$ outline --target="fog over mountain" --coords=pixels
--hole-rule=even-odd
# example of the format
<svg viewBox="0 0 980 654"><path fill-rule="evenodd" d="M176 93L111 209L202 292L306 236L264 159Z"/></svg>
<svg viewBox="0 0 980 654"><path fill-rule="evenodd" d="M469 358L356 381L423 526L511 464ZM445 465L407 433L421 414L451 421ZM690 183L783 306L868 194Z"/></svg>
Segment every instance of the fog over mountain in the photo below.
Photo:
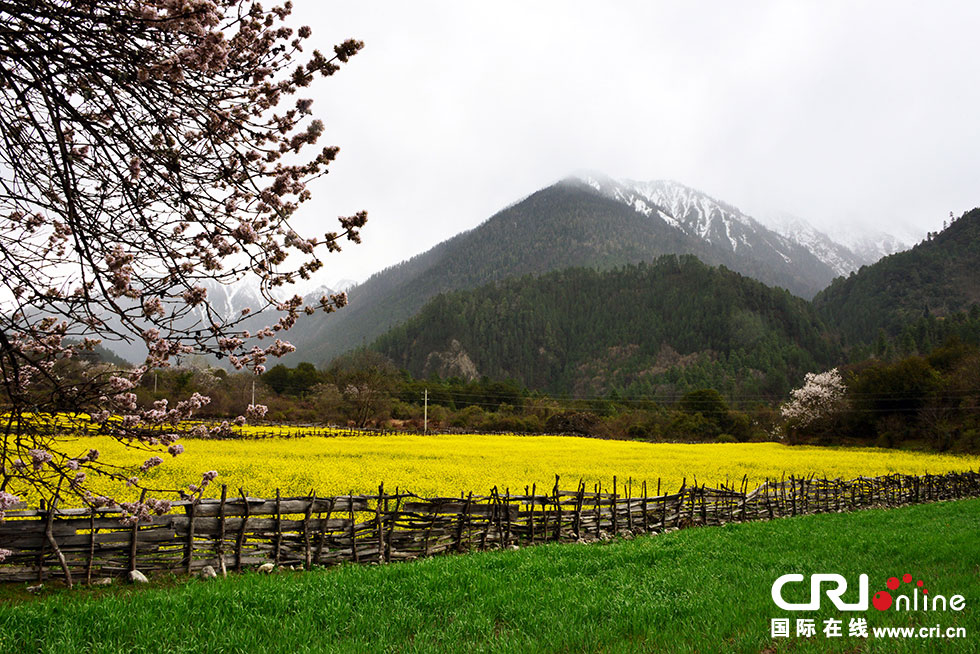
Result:
<svg viewBox="0 0 980 654"><path fill-rule="evenodd" d="M432 1L419 4L380 0L368 3L294 3L297 21L311 26L314 46L328 53L333 44L355 35L367 45L346 70L312 93L314 114L325 122L324 142L342 148L330 174L310 187L314 198L297 214L296 231L319 235L336 216L369 210L363 243L329 257L318 281L330 286L340 277L362 280L478 225L501 208L582 168L601 170L616 179L674 179L730 203L758 220L780 210L799 217L854 251L859 249L843 230L891 234L910 245L978 204L976 173L980 168L980 136L973 109L980 105L980 59L974 53L980 3L958 0L928 5L901 0L848 3L726 2L664 3L629 0L599 4L582 0L501 1L490 4Z"/></svg>

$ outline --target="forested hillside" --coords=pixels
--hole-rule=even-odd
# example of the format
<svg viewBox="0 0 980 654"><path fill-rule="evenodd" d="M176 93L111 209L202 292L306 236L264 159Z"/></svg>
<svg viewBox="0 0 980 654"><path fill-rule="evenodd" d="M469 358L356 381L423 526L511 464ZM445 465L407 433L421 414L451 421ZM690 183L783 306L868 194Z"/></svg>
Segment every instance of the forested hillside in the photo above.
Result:
<svg viewBox="0 0 980 654"><path fill-rule="evenodd" d="M920 318L931 316L941 318L969 310L975 304L980 303L980 209L974 209L953 222L941 232L920 243L908 251L891 255L845 278L839 278L814 298L814 305L821 316L831 327L840 331L849 345L874 342L879 336L880 329L889 337L899 336L908 325L918 323Z"/></svg>
<svg viewBox="0 0 980 654"><path fill-rule="evenodd" d="M428 299L441 292L475 287L504 278L545 272L572 266L603 268L645 260L668 252L694 252L712 261L708 246L659 221L650 220L618 202L599 196L581 184L559 184L545 189L504 210L474 230L463 233L410 260L376 274L361 285L349 291L350 305L324 321L319 315L302 323L296 341L311 343L304 347L305 356L321 363L377 337L393 325L414 315Z"/></svg>
<svg viewBox="0 0 980 654"><path fill-rule="evenodd" d="M667 221L656 212L646 214L630 204L601 193L581 179L570 178L539 191L496 214L476 228L441 243L429 251L379 273L349 291L350 304L335 315L304 318L289 335L308 359L324 365L336 356L374 340L392 326L415 315L427 300L442 292L474 288L487 283L528 274L540 274L571 267L586 267L600 269L652 260L663 254L692 254L710 265L723 265L773 286L786 288L802 297L810 297L833 277L829 268L800 246L792 246L773 233L749 235L738 232L741 240L736 250L726 239L713 242L678 220ZM775 256L766 239L779 239L790 255Z"/></svg>
<svg viewBox="0 0 980 654"><path fill-rule="evenodd" d="M701 388L714 388L727 393L781 396L806 373L834 363L840 354L809 304L784 290L772 288L724 268L711 268L691 256L665 256L650 264L631 265L613 270L569 269L538 277L512 279L473 290L440 295L424 307L415 317L381 337L371 346L417 376L431 375L513 379L530 387L554 392L584 394L612 392L660 396Z"/></svg>

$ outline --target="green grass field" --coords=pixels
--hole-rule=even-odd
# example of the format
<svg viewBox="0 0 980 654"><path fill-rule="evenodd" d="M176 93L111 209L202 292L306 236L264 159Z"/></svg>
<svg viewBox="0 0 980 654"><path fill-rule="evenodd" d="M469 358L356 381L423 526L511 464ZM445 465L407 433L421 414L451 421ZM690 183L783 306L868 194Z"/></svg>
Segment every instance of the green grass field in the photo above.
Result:
<svg viewBox="0 0 980 654"><path fill-rule="evenodd" d="M830 514L691 530L602 544L549 546L436 558L408 563L262 575L251 573L210 582L163 580L152 588L115 587L107 590L47 591L44 597L26 599L22 591L6 587L0 607L0 652L291 652L767 652L980 652L980 499L847 514ZM923 579L932 594L965 595L966 609L947 613L837 612L825 598L822 612L792 614L779 610L770 599L771 584L780 574L842 573L854 588L861 572L869 574L871 594L884 589L885 578L907 573ZM870 626L920 626L965 627L967 637L959 640L862 638L846 636L849 617L866 617ZM813 638L770 638L770 618L817 617L818 632ZM844 637L827 638L820 623L825 618L844 618Z"/></svg>

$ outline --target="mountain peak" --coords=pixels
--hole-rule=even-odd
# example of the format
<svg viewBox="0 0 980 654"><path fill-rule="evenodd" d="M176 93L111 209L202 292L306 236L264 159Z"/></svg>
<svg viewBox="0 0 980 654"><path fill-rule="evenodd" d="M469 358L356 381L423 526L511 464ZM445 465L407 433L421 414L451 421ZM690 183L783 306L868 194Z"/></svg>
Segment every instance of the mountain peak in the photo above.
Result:
<svg viewBox="0 0 980 654"><path fill-rule="evenodd" d="M734 255L745 256L772 266L811 270L809 276L831 280L837 273L832 266L804 246L769 229L733 205L720 201L704 192L670 179L643 181L626 179L617 180L601 175L590 174L583 179L595 192L623 203L645 216L658 218L687 235Z"/></svg>
<svg viewBox="0 0 980 654"><path fill-rule="evenodd" d="M805 219L795 215L783 212L776 212L765 216L765 224L778 233L805 246L833 267L839 276L843 276L857 270L862 266L873 264L885 256L908 249L909 246L893 235L878 231L870 231L850 226L838 226L833 228L834 237L819 229Z"/></svg>
<svg viewBox="0 0 980 654"><path fill-rule="evenodd" d="M706 193L670 179L643 181L627 179L616 180L603 175L589 173L582 180L599 193L625 203L646 216L656 216L690 236L701 239L734 252L750 246L748 232L756 232L763 228L758 222L735 207L712 197Z"/></svg>
<svg viewBox="0 0 980 654"><path fill-rule="evenodd" d="M807 248L834 270L837 276L845 276L865 265L872 263L876 260L856 252L852 249L829 236L806 220L798 216L786 213L775 213L766 217L765 224L778 234Z"/></svg>

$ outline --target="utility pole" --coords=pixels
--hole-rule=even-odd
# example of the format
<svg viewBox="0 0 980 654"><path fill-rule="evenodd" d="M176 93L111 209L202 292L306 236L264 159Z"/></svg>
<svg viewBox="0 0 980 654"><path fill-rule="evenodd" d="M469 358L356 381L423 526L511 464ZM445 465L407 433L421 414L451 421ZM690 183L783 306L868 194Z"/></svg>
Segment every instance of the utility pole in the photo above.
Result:
<svg viewBox="0 0 980 654"><path fill-rule="evenodd" d="M427 406L428 396L427 389L425 389L424 394L424 434L427 434Z"/></svg>
<svg viewBox="0 0 980 654"><path fill-rule="evenodd" d="M157 373L154 373L154 388L153 390L155 395L157 392L157 377L158 377Z"/></svg>
<svg viewBox="0 0 980 654"><path fill-rule="evenodd" d="M255 381L253 378L252 382L251 397L251 403L254 407L255 401Z"/></svg>

